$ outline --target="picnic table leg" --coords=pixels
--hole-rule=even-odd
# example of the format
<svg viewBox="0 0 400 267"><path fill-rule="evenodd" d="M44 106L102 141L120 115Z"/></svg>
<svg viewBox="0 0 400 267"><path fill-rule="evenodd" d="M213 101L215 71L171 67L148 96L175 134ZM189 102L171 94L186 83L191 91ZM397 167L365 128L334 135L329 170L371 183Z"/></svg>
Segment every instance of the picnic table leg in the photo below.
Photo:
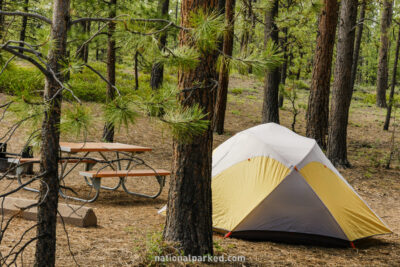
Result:
<svg viewBox="0 0 400 267"><path fill-rule="evenodd" d="M121 179L120 179L117 185L113 187L101 186L99 187L102 189L113 191L117 190L121 185L122 183ZM93 186L87 178L88 177L84 177L84 178L86 182L89 186ZM107 161L109 161L108 160L103 153L99 152L99 153L104 160ZM113 170L117 170L116 169L113 165L109 164L109 165ZM89 169L87 169L87 171L91 170L91 168ZM119 166L120 168L120 163Z"/></svg>
<svg viewBox="0 0 400 267"><path fill-rule="evenodd" d="M65 198L83 202L87 203L91 203L97 200L98 196L99 197L101 185L101 178L89 178L93 181L91 181L92 187L96 190L95 195L95 196L90 199L85 199L71 196L65 195L60 189L60 195Z"/></svg>
<svg viewBox="0 0 400 267"><path fill-rule="evenodd" d="M158 197L160 195L165 184L165 176L156 176L157 181L159 185L159 190L156 194L152 195L143 194L139 193L131 192L133 191L128 190L125 184L125 180L122 181L122 187L126 193L130 194L131 195L148 198L154 199Z"/></svg>
<svg viewBox="0 0 400 267"><path fill-rule="evenodd" d="M21 185L23 184L23 183L21 179L21 177L25 170L25 166L19 166L16 168L16 172L17 180L20 186ZM38 190L33 188L27 187L23 187L23 189L29 191L38 193L40 191Z"/></svg>

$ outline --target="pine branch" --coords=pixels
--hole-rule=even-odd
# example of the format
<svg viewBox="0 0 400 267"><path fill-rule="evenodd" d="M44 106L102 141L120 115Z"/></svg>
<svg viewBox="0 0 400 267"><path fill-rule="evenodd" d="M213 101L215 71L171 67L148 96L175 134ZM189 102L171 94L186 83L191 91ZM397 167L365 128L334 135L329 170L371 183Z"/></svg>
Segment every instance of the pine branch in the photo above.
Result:
<svg viewBox="0 0 400 267"><path fill-rule="evenodd" d="M9 59L7 61L0 72L0 76L2 74L10 63L10 62L16 58L15 54L14 56L13 56Z"/></svg>
<svg viewBox="0 0 400 267"><path fill-rule="evenodd" d="M37 67L44 75L48 77L50 74L41 64L32 58L23 54L20 53L12 49L7 47L7 44L0 46L0 50L2 50L2 49L20 58L30 62L31 63Z"/></svg>
<svg viewBox="0 0 400 267"><path fill-rule="evenodd" d="M46 23L51 25L52 23L52 21L46 17L39 14L33 13L22 12L18 11L12 12L4 11L0 11L0 15L11 16L19 16L35 18L40 20Z"/></svg>

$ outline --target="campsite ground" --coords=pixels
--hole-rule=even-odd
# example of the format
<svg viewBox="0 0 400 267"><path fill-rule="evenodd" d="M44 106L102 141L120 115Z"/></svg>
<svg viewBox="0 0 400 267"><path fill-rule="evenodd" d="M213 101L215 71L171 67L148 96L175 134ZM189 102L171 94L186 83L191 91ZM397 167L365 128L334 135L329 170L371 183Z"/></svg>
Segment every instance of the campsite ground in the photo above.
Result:
<svg viewBox="0 0 400 267"><path fill-rule="evenodd" d="M324 265L335 266L400 266L400 161L399 150L394 156L391 169L385 169L385 163L390 153L391 133L382 131L385 111L368 102L372 92L359 89L355 94L350 113L349 134L349 159L353 165L352 169L340 170L343 175L370 206L389 226L395 233L369 239L356 243L357 249L345 248L333 248L265 242L253 242L235 239L225 239L218 235L214 234L215 251L216 255L246 256L245 266L280 265L320 266ZM80 266L120 266L146 264L151 263L150 257L161 253L159 238L165 219L156 213L167 201L168 186L159 198L152 200L131 197L122 192L103 192L95 203L86 205L93 208L98 218L98 227L90 228L80 228L67 225L65 231L59 223L57 245L57 266L75 266L74 262L70 255L71 250ZM260 123L262 99L262 82L254 78L247 78L235 75L231 82L226 123L226 133L221 136L215 135L215 147L236 133ZM172 142L170 136L158 125L146 118L140 118L128 131L122 130L115 137L119 142L153 147L153 152L140 155L149 165L170 169L172 153ZM23 231L34 224L18 218L11 225L4 238L0 249L3 255L13 246ZM82 178L77 175L69 177L68 184L81 194L89 192L82 182ZM292 122L289 102L285 101L284 108L280 111L281 124L289 128ZM24 138L21 133L10 140L8 150L17 151L21 148ZM90 140L99 140L103 124L98 120L92 127ZM301 134L305 134L304 109L301 109L295 129ZM35 246L30 246L24 254L24 264L31 265ZM308 90L299 90L298 104L307 104ZM34 199L36 194L28 192L19 192L16 196ZM15 181L7 180L0 183L2 189L9 185L15 186ZM96 104L87 103L95 110L101 112ZM135 184L144 190L148 184ZM73 137L63 137L63 140L77 140ZM397 134L397 150L399 146L400 134ZM70 247L69 249L66 231L69 237ZM32 231L26 238L34 236ZM2 126L1 133L6 129Z"/></svg>

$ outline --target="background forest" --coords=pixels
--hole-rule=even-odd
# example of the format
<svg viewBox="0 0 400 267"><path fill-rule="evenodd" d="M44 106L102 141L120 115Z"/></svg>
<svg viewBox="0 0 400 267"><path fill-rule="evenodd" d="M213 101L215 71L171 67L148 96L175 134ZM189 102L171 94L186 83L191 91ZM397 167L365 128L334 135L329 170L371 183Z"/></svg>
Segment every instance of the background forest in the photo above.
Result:
<svg viewBox="0 0 400 267"><path fill-rule="evenodd" d="M392 266L400 264L400 245L398 234L400 227L400 152L398 138L398 121L400 102L397 85L400 42L399 2L390 0L199 0L148 0L142 1L120 0L0 0L0 142L8 145L7 149L20 153L29 145L41 159L40 170L27 184L41 184L38 206L38 224L14 216L2 218L0 239L0 265L18 264L42 266L155 265L154 256L167 254L178 255L246 255L246 265L274 264L279 265L383 265ZM373 238L361 243L353 250L228 239L212 232L211 211L211 150L238 132L258 124L268 122L279 123L302 135L315 139L334 165L340 168L347 180L393 230L392 235ZM158 151L150 155L140 155L141 160L173 171L165 191L154 201L105 192L103 198L88 206L96 209L101 227L82 229L56 223L58 202L69 202L57 196L61 184L58 178L59 140L117 142L149 146ZM0 198L12 196L37 199L37 194L25 191L5 173L0 180ZM166 220L155 212L166 203L169 211ZM70 189L79 193L89 193L74 181Z"/></svg>

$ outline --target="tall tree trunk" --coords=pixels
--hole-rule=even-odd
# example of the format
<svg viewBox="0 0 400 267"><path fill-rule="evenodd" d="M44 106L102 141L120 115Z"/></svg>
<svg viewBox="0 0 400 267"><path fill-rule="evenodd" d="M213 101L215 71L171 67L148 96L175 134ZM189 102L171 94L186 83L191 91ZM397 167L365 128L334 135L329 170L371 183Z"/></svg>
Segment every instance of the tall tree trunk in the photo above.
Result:
<svg viewBox="0 0 400 267"><path fill-rule="evenodd" d="M266 71L264 86L264 97L262 113L262 123L272 122L279 123L279 105L278 100L280 77L280 72L278 67L273 70ZM264 41L264 45L266 46L268 41L270 40L276 44L274 45L278 45L278 34L279 34L277 26L275 22L275 18L277 17L278 13L279 0L274 0L272 8L265 13Z"/></svg>
<svg viewBox="0 0 400 267"><path fill-rule="evenodd" d="M353 91L354 87L357 71L359 55L362 38L363 29L365 16L366 6L367 0L362 0L360 12L358 22L358 30L356 36L355 46L354 50L352 66L351 81L351 87Z"/></svg>
<svg viewBox="0 0 400 267"><path fill-rule="evenodd" d="M153 90L158 89L160 88L163 82L164 71L164 67L162 63L159 62L155 62L152 67L150 83ZM169 0L159 0L158 7L159 18L168 19L169 5ZM163 51L165 47L167 42L167 33L168 32L164 31L160 33L159 38L159 49Z"/></svg>
<svg viewBox="0 0 400 267"><path fill-rule="evenodd" d="M59 127L61 112L62 93L54 96L60 89L60 85L52 78L46 76L44 99L47 103L42 128L41 165L40 163L41 172L45 172L42 180L46 185L41 184L39 199L42 203L38 208L38 220L37 235L38 239L36 245L35 266L55 266L56 238L56 229L59 187L58 170L59 146ZM69 17L70 0L54 0L53 5L53 17L51 31L51 39L54 44L50 50L48 56L48 62L49 66L57 76L60 81L64 81L62 69L63 60L66 54L67 38L67 28Z"/></svg>
<svg viewBox="0 0 400 267"><path fill-rule="evenodd" d="M388 87L388 62L389 40L389 29L391 24L392 14L392 10L393 0L384 0L383 4L384 6L382 11L381 20L381 32L380 43L381 43L379 51L379 58L377 80L377 100L376 105L379 107L387 107L386 100L386 91Z"/></svg>
<svg viewBox="0 0 400 267"><path fill-rule="evenodd" d="M340 15L337 46L337 53L333 87L331 108L329 125L328 146L327 153L328 157L335 166L348 167L350 166L347 157L347 129L350 105L353 91L350 82L352 70L352 65L356 25L358 0L341 0Z"/></svg>
<svg viewBox="0 0 400 267"><path fill-rule="evenodd" d="M229 58L227 61L223 61L220 68L218 85L218 89L216 99L215 113L214 120L215 131L220 135L224 133L224 127L225 115L227 103L227 97L229 82ZM224 32L223 49L223 53L228 56L232 56L234 39L234 26L235 6L236 0L226 0L225 7L225 19L227 27L226 31Z"/></svg>
<svg viewBox="0 0 400 267"><path fill-rule="evenodd" d="M28 21L28 17L24 16L22 18L22 27L20 33L20 41L21 43L19 45L22 49L24 46L23 42L25 42L26 34L27 25ZM24 5L24 12L28 12L29 8L29 0L25 0ZM23 54L23 50L21 49L20 48L19 53Z"/></svg>
<svg viewBox="0 0 400 267"><path fill-rule="evenodd" d="M339 5L337 0L324 0L324 5L320 13L316 48L313 63L312 77L308 104L306 134L307 136L315 139L322 148L326 148L326 137L328 130L329 106L329 96L333 49L335 41L335 36L338 17L338 9Z"/></svg>
<svg viewBox="0 0 400 267"><path fill-rule="evenodd" d="M107 84L107 101L112 101L115 97L115 89L111 85L115 86L116 76L115 67L116 69L116 42L114 36L116 25L114 22L110 22L108 28L108 37L107 60L107 78L110 84ZM110 122L106 122L104 127L103 134L103 140L107 142L113 142L114 138L114 125ZM116 12L117 0L111 0L109 3L110 12L109 10L109 18L113 18L116 17Z"/></svg>
<svg viewBox="0 0 400 267"><path fill-rule="evenodd" d="M166 224L163 235L165 240L179 243L185 255L198 255L213 254L212 230L211 175L212 144L213 138L211 124L206 131L189 143L181 143L175 140L173 146L174 154L168 201ZM181 90L195 86L200 86L205 88L190 92L182 91L180 100L182 105L189 106L197 104L202 108L207 115L205 119L209 120L213 119L214 102L212 90L215 90L212 81L217 79L215 70L215 66L218 54L216 51L206 51L201 53L198 66L192 70L180 70L178 76L178 85ZM183 0L181 6L181 26L190 27L189 18L191 13L201 10L206 11L215 10L218 6L218 0ZM187 31L180 31L180 45L194 45Z"/></svg>
<svg viewBox="0 0 400 267"><path fill-rule="evenodd" d="M387 110L387 113L383 130L388 130L389 128L390 121L393 103L395 88L396 83L397 83L396 79L397 71L398 60L399 56L400 44L400 25L399 27L398 38L397 40L395 57L395 61L394 61L392 77L391 84L391 89L389 98L389 102Z"/></svg>

